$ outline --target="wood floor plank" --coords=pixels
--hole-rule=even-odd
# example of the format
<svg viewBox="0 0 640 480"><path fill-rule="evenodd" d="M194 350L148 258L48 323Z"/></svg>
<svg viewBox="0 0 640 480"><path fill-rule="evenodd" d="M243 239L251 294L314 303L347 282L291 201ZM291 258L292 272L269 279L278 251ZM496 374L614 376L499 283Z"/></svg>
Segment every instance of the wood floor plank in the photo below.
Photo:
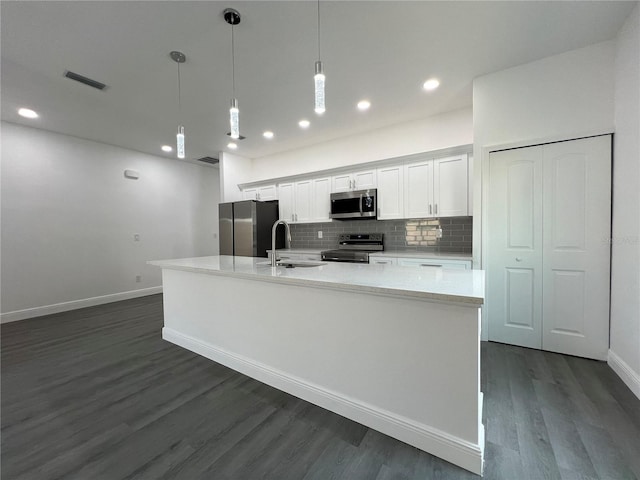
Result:
<svg viewBox="0 0 640 480"><path fill-rule="evenodd" d="M558 466L566 470L574 472L593 478L598 478L598 475L592 463L591 458L582 442L574 423L572 419L563 416L544 407L543 406L542 410L545 421Z"/></svg>
<svg viewBox="0 0 640 480"><path fill-rule="evenodd" d="M542 411L540 402L534 386L534 381L527 370L529 364L527 356L531 351L528 350L521 355L510 354L506 359L509 365L508 369L514 408L517 434L523 478L546 480L559 480L561 476Z"/></svg>
<svg viewBox="0 0 640 480"><path fill-rule="evenodd" d="M599 478L603 479L636 480L636 476L627 465L620 450L605 429L581 422L576 425L580 438L588 453L591 459Z"/></svg>
<svg viewBox="0 0 640 480"><path fill-rule="evenodd" d="M424 452L247 377L162 340L162 295L156 295L1 325L1 478L9 480L80 479L84 480L193 479L356 480L466 480L480 477ZM483 416L486 423L485 476L486 480L615 480L640 479L640 403L605 363L500 344L482 342L481 383L485 398Z"/></svg>

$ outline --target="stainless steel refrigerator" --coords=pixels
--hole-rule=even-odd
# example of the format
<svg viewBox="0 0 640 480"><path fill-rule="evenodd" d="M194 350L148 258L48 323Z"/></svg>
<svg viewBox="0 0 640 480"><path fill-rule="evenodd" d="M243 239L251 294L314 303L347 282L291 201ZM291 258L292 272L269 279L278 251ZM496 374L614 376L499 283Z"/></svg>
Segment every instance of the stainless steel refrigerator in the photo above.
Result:
<svg viewBox="0 0 640 480"><path fill-rule="evenodd" d="M252 200L219 204L219 225L220 255L229 255L259 257L267 257L267 250L271 248L271 238L272 226L278 219L278 201L263 202ZM276 248L284 248L284 228L279 228L276 240Z"/></svg>

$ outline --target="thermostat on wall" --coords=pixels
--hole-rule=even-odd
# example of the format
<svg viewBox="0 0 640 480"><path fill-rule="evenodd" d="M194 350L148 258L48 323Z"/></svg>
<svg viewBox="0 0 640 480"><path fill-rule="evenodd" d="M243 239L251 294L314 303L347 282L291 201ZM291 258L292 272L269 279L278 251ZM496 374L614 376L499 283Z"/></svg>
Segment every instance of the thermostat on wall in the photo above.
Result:
<svg viewBox="0 0 640 480"><path fill-rule="evenodd" d="M124 171L124 176L127 178L134 179L138 179L139 177L139 172L134 170L128 169Z"/></svg>

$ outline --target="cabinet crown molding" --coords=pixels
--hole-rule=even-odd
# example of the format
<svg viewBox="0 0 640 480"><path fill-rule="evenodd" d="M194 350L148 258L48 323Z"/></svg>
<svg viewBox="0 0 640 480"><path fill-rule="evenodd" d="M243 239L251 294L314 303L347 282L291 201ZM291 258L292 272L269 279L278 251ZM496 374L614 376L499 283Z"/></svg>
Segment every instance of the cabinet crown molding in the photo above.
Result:
<svg viewBox="0 0 640 480"><path fill-rule="evenodd" d="M347 166L309 172L293 175L273 178L238 184L240 190L262 186L268 184L276 184L288 182L292 182L324 176L332 176L366 169L377 168L394 165L423 160L433 160L438 158L466 154L473 155L473 144L467 144L431 151L423 152L380 160L369 162L353 164Z"/></svg>

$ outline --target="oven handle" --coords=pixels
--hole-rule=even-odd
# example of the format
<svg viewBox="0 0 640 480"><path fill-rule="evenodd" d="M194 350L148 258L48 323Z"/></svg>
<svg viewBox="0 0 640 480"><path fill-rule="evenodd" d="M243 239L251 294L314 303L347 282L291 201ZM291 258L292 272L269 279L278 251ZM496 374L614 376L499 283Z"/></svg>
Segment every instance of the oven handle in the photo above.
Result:
<svg viewBox="0 0 640 480"><path fill-rule="evenodd" d="M363 216L363 206L362 204L363 200L363 196L364 195L360 194L359 205L360 212L360 216Z"/></svg>

